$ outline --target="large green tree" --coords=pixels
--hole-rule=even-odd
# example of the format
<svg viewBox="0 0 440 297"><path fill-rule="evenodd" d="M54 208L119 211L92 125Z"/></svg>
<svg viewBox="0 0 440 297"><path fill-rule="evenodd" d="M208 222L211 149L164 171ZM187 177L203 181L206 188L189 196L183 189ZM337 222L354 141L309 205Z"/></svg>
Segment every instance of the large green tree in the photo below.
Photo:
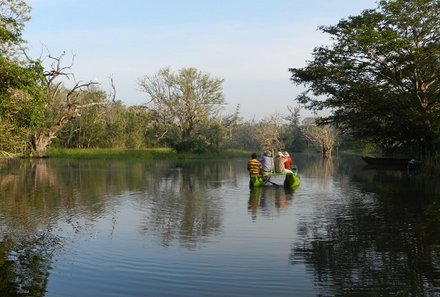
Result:
<svg viewBox="0 0 440 297"><path fill-rule="evenodd" d="M24 0L0 0L0 151L1 155L7 155L11 152L41 157L46 154L46 149L58 135L65 125L81 115L84 109L97 105L106 104L101 101L86 102L80 101L85 98L84 91L96 83L90 82L77 81L71 70L73 63L67 66L63 65L62 60L65 54L54 57L49 52L45 59L51 64L46 70L42 65L46 62L42 59L31 59L25 52L25 42L22 38L22 33L26 23L30 18L29 14L31 9ZM68 86L63 83L68 80L73 81L73 85Z"/></svg>
<svg viewBox="0 0 440 297"><path fill-rule="evenodd" d="M0 1L0 154L5 155L12 153L22 154L26 149L29 137L44 118L43 113L45 86L43 72L43 68L39 61L31 61L22 55L25 42L22 39L22 32L26 23L29 19L30 8L25 1L17 0Z"/></svg>
<svg viewBox="0 0 440 297"><path fill-rule="evenodd" d="M139 80L139 87L148 95L148 101L146 107L151 113L152 117L162 134L174 135L177 130L177 143L182 143L194 136L193 133L198 127L217 114L224 102L224 96L222 90L223 79L214 78L194 68L183 68L176 72L172 72L170 68L163 68L154 75L150 76L145 76Z"/></svg>
<svg viewBox="0 0 440 297"><path fill-rule="evenodd" d="M312 60L303 68L290 68L293 83L306 85L307 90L296 99L312 110L331 110L330 116L321 118L321 123L336 123L339 127L359 138L367 139L386 148L395 146L416 145L425 153L433 152L439 146L440 128L440 1L436 0L382 0L376 9L362 11L360 15L341 20L337 25L320 27L320 29L331 36L333 44L315 48Z"/></svg>
<svg viewBox="0 0 440 297"><path fill-rule="evenodd" d="M22 33L26 23L30 18L29 14L31 9L24 0L0 0L0 52L1 56L12 57L23 49L24 41L22 38Z"/></svg>

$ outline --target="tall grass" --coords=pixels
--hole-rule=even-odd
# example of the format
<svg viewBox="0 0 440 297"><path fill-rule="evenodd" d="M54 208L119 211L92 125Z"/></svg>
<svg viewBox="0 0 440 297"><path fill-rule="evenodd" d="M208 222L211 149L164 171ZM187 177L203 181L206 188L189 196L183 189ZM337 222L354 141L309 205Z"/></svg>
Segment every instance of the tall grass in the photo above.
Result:
<svg viewBox="0 0 440 297"><path fill-rule="evenodd" d="M231 158L248 157L250 152L239 150L226 150L222 152L216 153L193 154L189 153L177 153L175 150L167 148L151 148L149 149L136 150L124 149L51 149L48 153L48 157L53 158L89 159L138 159L147 160L170 159L195 159L202 158L206 159L223 158Z"/></svg>

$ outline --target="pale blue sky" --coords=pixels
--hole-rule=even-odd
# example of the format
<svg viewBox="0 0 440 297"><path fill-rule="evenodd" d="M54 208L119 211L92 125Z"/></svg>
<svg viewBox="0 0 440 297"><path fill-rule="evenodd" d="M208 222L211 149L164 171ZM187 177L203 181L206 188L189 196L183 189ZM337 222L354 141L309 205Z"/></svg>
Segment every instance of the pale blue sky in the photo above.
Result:
<svg viewBox="0 0 440 297"><path fill-rule="evenodd" d="M142 76L154 74L161 68L169 66L176 71L183 67L195 67L211 75L225 80L223 87L226 101L225 112L231 114L239 103L241 114L247 119L263 119L275 113L285 113L286 106L295 106L294 98L302 91L290 82L288 68L304 66L314 47L328 43L328 37L317 30L317 26L336 24L340 19L359 14L362 10L377 7L376 0L219 0L128 0L124 1L106 0L29 0L29 4L32 8L31 19L26 28L24 35L32 56L38 57L44 44L55 56L63 51L77 55L73 69L78 80L98 80L104 90L111 91L108 76L113 76L117 91L117 99L129 105L146 103L145 94L139 91L137 82Z"/></svg>

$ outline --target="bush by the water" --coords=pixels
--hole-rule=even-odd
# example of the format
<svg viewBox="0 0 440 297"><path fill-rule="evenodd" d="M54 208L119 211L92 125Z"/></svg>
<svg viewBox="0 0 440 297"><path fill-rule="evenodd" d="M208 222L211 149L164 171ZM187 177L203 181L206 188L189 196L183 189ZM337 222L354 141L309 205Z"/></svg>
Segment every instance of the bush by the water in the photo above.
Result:
<svg viewBox="0 0 440 297"><path fill-rule="evenodd" d="M175 148L178 153L182 153L186 152L189 153L202 154L207 153L218 152L218 150L211 145L209 144L205 141L203 139L191 138L192 139L187 139L180 142L175 145Z"/></svg>

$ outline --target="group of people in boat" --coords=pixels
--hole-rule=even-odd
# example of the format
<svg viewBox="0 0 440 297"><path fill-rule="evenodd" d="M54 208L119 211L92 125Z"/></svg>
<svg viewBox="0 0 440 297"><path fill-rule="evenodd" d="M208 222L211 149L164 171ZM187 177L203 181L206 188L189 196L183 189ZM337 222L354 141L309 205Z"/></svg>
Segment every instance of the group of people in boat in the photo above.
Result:
<svg viewBox="0 0 440 297"><path fill-rule="evenodd" d="M278 152L275 157L275 160L272 156L272 152L268 150L263 153L263 156L259 157L256 153L252 153L251 158L248 162L247 167L248 171L250 175L266 176L276 173L283 174L292 173L291 169L293 162L292 158L288 152Z"/></svg>

